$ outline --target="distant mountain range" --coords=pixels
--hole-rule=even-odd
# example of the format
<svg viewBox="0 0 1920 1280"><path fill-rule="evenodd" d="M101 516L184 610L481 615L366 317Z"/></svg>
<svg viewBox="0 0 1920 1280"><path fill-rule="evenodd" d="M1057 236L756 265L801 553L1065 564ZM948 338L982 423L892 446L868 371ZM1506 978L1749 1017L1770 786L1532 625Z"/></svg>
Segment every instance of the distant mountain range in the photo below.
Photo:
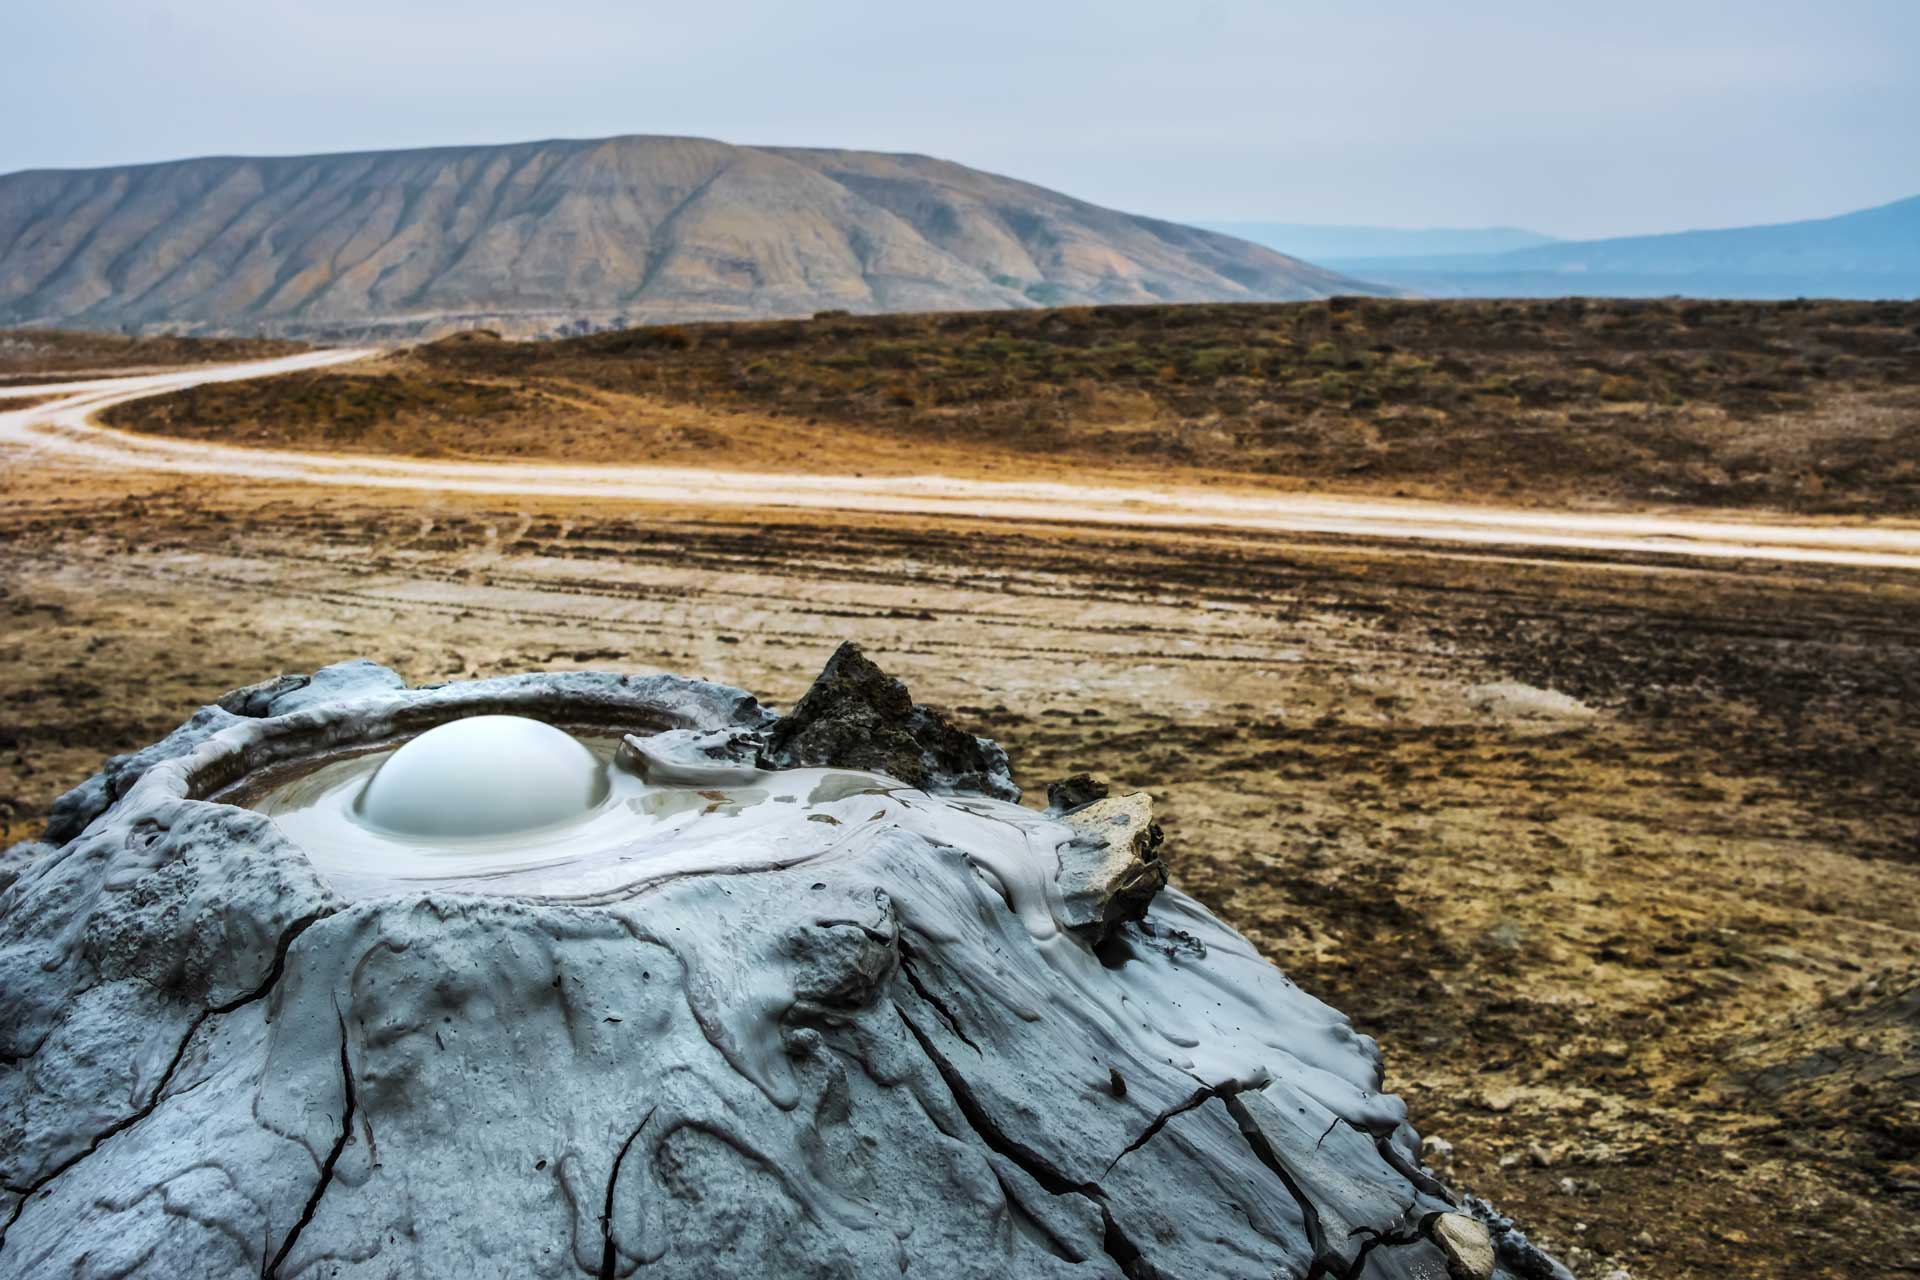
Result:
<svg viewBox="0 0 1920 1280"><path fill-rule="evenodd" d="M1691 296L1706 298L1920 298L1920 196L1879 207L1831 218L1762 226L1582 241L1554 241L1530 232L1509 230L1392 232L1374 228L1299 228L1298 236L1264 224L1241 224L1240 234L1359 278L1438 297ZM1533 244L1500 244L1508 237L1534 237Z"/></svg>
<svg viewBox="0 0 1920 1280"><path fill-rule="evenodd" d="M1198 223L1211 230L1235 236L1308 260L1322 263L1340 260L1487 254L1558 243L1555 237L1520 228L1406 229L1388 227L1259 222Z"/></svg>
<svg viewBox="0 0 1920 1280"><path fill-rule="evenodd" d="M1043 188L922 156L827 150L750 148L691 138L626 138L284 158L214 158L118 168L26 171L0 177L0 324L344 338L421 335L483 325L518 335L562 333L659 321L804 315L831 308L862 312L1014 308L1071 304L1310 299L1379 289L1238 238L1098 207Z"/></svg>

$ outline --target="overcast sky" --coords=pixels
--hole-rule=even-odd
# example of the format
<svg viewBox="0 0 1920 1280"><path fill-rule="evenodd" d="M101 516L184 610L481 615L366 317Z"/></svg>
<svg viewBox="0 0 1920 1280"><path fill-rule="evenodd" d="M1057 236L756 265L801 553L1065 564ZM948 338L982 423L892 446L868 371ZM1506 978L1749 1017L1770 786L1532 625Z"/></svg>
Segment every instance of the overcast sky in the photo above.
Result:
<svg viewBox="0 0 1920 1280"><path fill-rule="evenodd" d="M216 154L278 154L643 133L932 153L1136 212L1179 219L1370 223L1400 226L1519 225L1561 235L1601 235L1818 217L1920 193L1920 0L1451 0L1023 0L647 3L635 0L0 0L0 169L89 166Z"/></svg>

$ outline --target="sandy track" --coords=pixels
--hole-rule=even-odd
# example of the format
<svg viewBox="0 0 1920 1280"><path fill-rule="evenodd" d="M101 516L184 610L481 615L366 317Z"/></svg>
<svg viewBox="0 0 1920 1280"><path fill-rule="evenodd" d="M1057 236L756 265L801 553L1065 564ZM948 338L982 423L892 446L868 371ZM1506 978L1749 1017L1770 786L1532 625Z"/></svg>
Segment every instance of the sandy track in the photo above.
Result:
<svg viewBox="0 0 1920 1280"><path fill-rule="evenodd" d="M248 363L88 381L0 388L0 399L57 397L0 415L0 445L15 463L38 454L113 468L360 488L587 499L676 506L759 507L1177 529L1214 529L1620 554L1746 559L1920 570L1920 528L1890 524L1820 523L1523 510L1409 501L1360 500L1318 495L976 480L943 476L875 477L657 467L442 461L248 448L114 431L92 421L93 414L110 405L208 382L264 377L361 359L371 352L341 349Z"/></svg>

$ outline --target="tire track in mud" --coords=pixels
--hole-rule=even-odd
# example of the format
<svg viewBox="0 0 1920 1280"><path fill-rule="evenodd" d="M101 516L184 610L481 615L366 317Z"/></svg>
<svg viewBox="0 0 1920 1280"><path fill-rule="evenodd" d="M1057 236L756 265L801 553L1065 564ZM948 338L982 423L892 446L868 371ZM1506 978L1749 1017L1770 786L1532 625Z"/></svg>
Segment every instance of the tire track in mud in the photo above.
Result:
<svg viewBox="0 0 1920 1280"><path fill-rule="evenodd" d="M214 586L254 594L269 584L276 597L363 609L403 608L526 624L591 625L597 629L637 635L668 636L697 634L694 627L585 613L481 603L473 600L437 600L397 591L358 591L301 586L269 571L257 579L243 574L122 561L114 571L183 586ZM1358 660L1305 656L1296 650L1257 653L1181 652L1176 649L1115 650L1091 647L1002 643L988 645L962 640L944 641L922 636L890 645L891 652L930 655L945 653L986 653L1005 658L1067 658L1125 662L1172 662L1253 665L1303 665L1344 668L1358 666ZM829 648L845 638L845 632L811 630L772 620L757 628L740 625L734 629L783 644L812 643ZM1001 619L981 623L1042 633L1058 632L1059 628L1040 621ZM583 587L564 593L582 599L628 599L599 589ZM768 600L789 606L796 618L817 615L800 601ZM419 577L415 579L458 586L459 573ZM1129 634L1128 628L1086 628L1098 634ZM1189 633L1196 645L1206 638L1200 633ZM867 616L880 620L896 620L880 613ZM41 567L55 568L50 560Z"/></svg>
<svg viewBox="0 0 1920 1280"><path fill-rule="evenodd" d="M1842 650L1866 642L1906 643L1907 631L1874 602L1881 589L1909 585L1904 578L1851 572L1840 576L1857 594L1825 592L1827 606L1759 618L1739 609L1702 612L1680 582L1638 595L1629 607L1613 591L1569 591L1568 568L1493 575L1448 573L1445 565L1401 565L1389 581L1210 539L1104 541L1098 545L1012 533L990 537L770 525L652 525L639 521L573 523L567 544L485 542L487 525L528 524L527 515L441 519L383 511L342 517L315 511L255 524L234 536L231 519L213 520L196 507L160 502L147 515L175 525L153 546L190 554L234 550L341 578L393 577L479 591L477 574L489 587L609 603L596 622L624 606L735 602L816 619L835 616L872 622L934 620L1057 633L1050 618L990 604L993 599L1025 599L1073 619L1066 629L1088 636L1154 636L1169 643L1163 655L1181 660L1178 643L1206 636L1218 644L1219 628L1096 622L1082 616L1093 606L1206 607L1296 629L1326 611L1354 620L1385 615L1395 626L1426 625L1467 608L1503 615L1511 626L1550 615L1559 627L1632 625L1651 637L1663 632L1767 643L1791 633L1810 641L1829 629L1849 633ZM26 503L0 518L0 536L18 542L24 529L71 534L77 525L122 524L127 513L113 504ZM845 601L730 584L726 578L825 579L850 594ZM574 565L614 562L627 571L664 566L689 582L584 581ZM1796 574L1774 584L1716 571L1694 581L1766 594L1792 588ZM911 590L913 606L859 607L852 591L865 595ZM401 542L436 544L390 558L384 532L407 524ZM523 608L510 615L529 621L566 621L564 610ZM359 594L360 600L426 605L418 596ZM518 567L539 559L559 563L568 571L550 574ZM958 605L925 598L949 590L968 592ZM302 541L327 545L328 551L297 551Z"/></svg>
<svg viewBox="0 0 1920 1280"><path fill-rule="evenodd" d="M1816 643L1824 630L1848 632L1836 652L1878 639L1901 645L1907 633L1874 602L1883 574L1837 574L1858 596L1825 593L1830 606L1759 618L1742 609L1702 612L1680 582L1637 595L1629 607L1614 590L1569 590L1568 568L1500 575L1449 572L1447 565L1404 563L1385 580L1258 547L1197 538L1101 540L1038 538L1020 531L992 535L737 523L656 525L638 519L566 521L566 544L544 535L564 521L520 512L437 518L387 509L277 513L265 520L163 499L144 505L146 518L164 526L157 541L129 540L119 527L110 540L183 554L232 553L278 567L223 580L238 592L286 591L286 564L329 578L393 583L387 591L329 589L313 599L365 607L430 608L544 625L586 621L633 635L697 635L686 626L650 624L629 611L731 602L758 607L788 621L742 619L730 629L800 640L831 640L818 624L830 616L871 624L933 620L1018 632L1157 641L1125 650L952 641L944 650L1094 656L1109 660L1301 662L1298 646L1312 638L1319 663L1352 665L1351 657L1327 656L1322 614L1354 623L1383 618L1393 630L1438 628L1436 655L1466 639L1443 619L1467 611L1502 615L1509 629L1551 616L1556 629L1634 626L1647 636L1669 633L1771 643L1791 634ZM17 544L26 530L70 536L98 526L124 526L127 512L116 504L25 503L0 519L0 535ZM573 608L440 600L408 590L408 584L434 584L453 593L566 597ZM1344 627L1344 653L1407 649L1408 636ZM630 573L665 567L685 581L587 580L581 575L602 562ZM1212 604L1194 625L1157 625L1140 621L1140 608L1169 604L1183 613ZM1753 584L1741 575L1715 573L1693 580L1768 594L1787 588L1798 574ZM861 606L857 598L911 591L911 605ZM1084 615L1101 606L1124 607L1136 620L1104 622ZM806 583L788 593L745 585L754 578ZM1033 601L1041 613L993 605L1008 598ZM519 541L485 537L489 527L522 530ZM966 592L957 603L926 598L950 590ZM390 533L415 550L390 555Z"/></svg>
<svg viewBox="0 0 1920 1280"><path fill-rule="evenodd" d="M175 580L214 583L238 592L300 593L326 603L437 609L535 623L587 621L636 633L669 634L673 627L644 626L624 610L730 601L813 622L811 629L775 619L740 626L789 638L835 642L843 633L819 631L818 620L834 616L869 622L921 623L937 619L1032 636L1069 633L1132 646L1123 648L1022 644L1010 637L987 643L915 639L920 648L1125 660L1346 664L1350 659L1299 653L1300 636L1280 633L1313 607L1302 595L1305 569L1288 561L1263 567L1264 573L1233 572L1237 592L1211 572L1204 574L1201 626L1172 626L1083 616L1103 605L1131 609L1191 602L1195 560L1173 548L1152 548L1167 570L1116 582L1111 564L1026 539L997 539L984 557L980 538L881 538L836 532L823 545L816 529L628 527L624 538L606 540L602 526L572 527L564 548L542 538L523 547L486 535L508 521L485 515L455 522L419 520L440 538L433 548L389 555L382 530L363 520L310 517L255 526L234 538L226 521L207 521L191 508L160 504L150 517L179 521L155 542L115 539L159 553L259 561L259 574L198 566L174 570ZM664 566L691 580L680 582L584 580L579 574L612 558L628 573ZM503 592L566 597L582 611L474 600ZM318 577L364 581L362 589L304 587L285 565ZM859 605L878 588L913 592L914 604ZM788 593L731 584L727 577L800 582ZM439 600L407 589L427 583L467 597ZM328 551L298 550L303 535L326 537ZM1033 610L996 606L993 601L1010 597L1035 603ZM71 532L82 513L63 509L58 525ZM120 520L125 512L98 507L85 516ZM965 593L957 603L925 598L946 591ZM846 596L843 600L817 589L823 580ZM408 529L406 541L417 546L424 534ZM517 531L532 528L523 515L512 522ZM1022 565L1017 581L1001 566ZM974 552L963 564L951 551ZM528 567L545 560L555 572ZM1250 622L1269 636L1248 634Z"/></svg>
<svg viewBox="0 0 1920 1280"><path fill-rule="evenodd" d="M1188 537L1159 542L1101 540L1096 546L999 530L991 537L930 537L918 530L823 530L804 526L682 525L631 521L623 528L567 521L569 536L563 544L550 539L486 542L484 529L414 516L420 527L400 537L367 539L364 522L309 518L277 521L249 532L333 548L333 552L272 549L270 554L310 561L338 573L365 575L398 567L386 558L400 553L466 561L458 572L481 571L498 580L500 558L517 555L571 562L604 561L783 578L819 573L847 586L971 590L979 596L1135 606L1148 603L1304 608L1338 599L1325 580L1348 576L1260 544ZM631 595L785 599L708 582L693 586L625 584ZM68 530L82 516L118 526L125 513L98 506L91 511L47 510ZM969 617L1024 615L971 604ZM877 561L907 560L907 564L873 567ZM164 514L188 517L191 508L178 508ZM562 590L550 578L541 589ZM175 535L169 543L196 545Z"/></svg>

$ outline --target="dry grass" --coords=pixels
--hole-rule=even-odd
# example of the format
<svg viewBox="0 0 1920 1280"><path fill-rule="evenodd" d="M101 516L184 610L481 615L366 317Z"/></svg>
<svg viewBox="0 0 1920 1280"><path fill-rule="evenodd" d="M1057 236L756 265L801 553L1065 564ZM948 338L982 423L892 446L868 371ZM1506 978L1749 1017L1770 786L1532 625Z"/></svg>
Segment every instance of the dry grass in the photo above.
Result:
<svg viewBox="0 0 1920 1280"><path fill-rule="evenodd" d="M1805 512L1913 514L1920 499L1920 303L1505 302L1339 299L1323 304L1095 308L654 327L541 344L470 334L427 345L383 366L208 388L117 409L109 420L135 429L286 444L422 454L545 456L586 461L717 460L726 465L787 465L823 450L830 470L871 449L876 463L964 465L968 459L1232 477L1256 483L1521 502L1767 507Z"/></svg>
<svg viewBox="0 0 1920 1280"><path fill-rule="evenodd" d="M275 339L198 339L163 336L135 337L111 333L39 329L0 329L0 385L14 385L55 380L64 375L265 358L293 354L310 348L306 343Z"/></svg>

